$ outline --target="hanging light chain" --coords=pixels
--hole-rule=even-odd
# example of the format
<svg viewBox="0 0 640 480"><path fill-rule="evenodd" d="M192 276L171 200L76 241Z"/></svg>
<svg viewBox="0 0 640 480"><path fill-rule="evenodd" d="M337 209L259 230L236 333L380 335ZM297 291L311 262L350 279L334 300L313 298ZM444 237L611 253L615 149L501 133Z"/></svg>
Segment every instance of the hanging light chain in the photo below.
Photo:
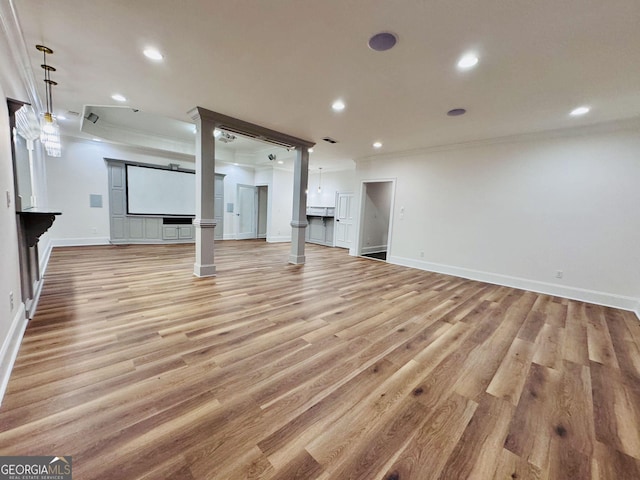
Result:
<svg viewBox="0 0 640 480"><path fill-rule="evenodd" d="M41 127L40 139L45 148L48 155L54 157L61 157L61 149L59 128L53 114L52 86L57 85L57 82L51 80L51 72L56 72L55 68L47 64L46 58L47 54L53 54L53 50L43 45L36 45L36 49L43 53L43 63L41 66L45 72L44 78L45 88L46 111L43 115Z"/></svg>

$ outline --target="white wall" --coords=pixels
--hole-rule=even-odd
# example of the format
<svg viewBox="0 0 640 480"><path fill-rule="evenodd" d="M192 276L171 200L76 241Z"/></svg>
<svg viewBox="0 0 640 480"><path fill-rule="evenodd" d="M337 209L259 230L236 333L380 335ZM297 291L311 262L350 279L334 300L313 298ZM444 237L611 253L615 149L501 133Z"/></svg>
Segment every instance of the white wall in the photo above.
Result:
<svg viewBox="0 0 640 480"><path fill-rule="evenodd" d="M107 166L103 158L110 158L163 165L176 162L185 168L194 168L194 163L171 155L151 154L141 150L99 142L88 141L66 137L62 138L62 157L49 159L47 165L47 188L50 208L62 212L49 231L52 244L56 245L108 243L110 235ZM102 195L102 208L90 208L89 203L90 194Z"/></svg>
<svg viewBox="0 0 640 480"><path fill-rule="evenodd" d="M273 170L272 185L269 191L269 198L270 214L267 229L267 242L291 242L291 224L293 209L293 172L274 168Z"/></svg>
<svg viewBox="0 0 640 480"><path fill-rule="evenodd" d="M10 370L26 324L25 307L21 300L20 273L19 269L17 231L14 197L13 170L11 151L8 111L5 99L6 94L1 83L0 86L0 151L0 233L0 282L0 402L9 378ZM9 305L11 292L13 296L13 306ZM11 201L7 206L7 194Z"/></svg>
<svg viewBox="0 0 640 480"><path fill-rule="evenodd" d="M335 207L336 201L336 195L338 192L345 193L356 191L356 177L354 169L347 170L322 172L322 190L318 194L318 187L320 180L319 170L315 169L309 173L307 206L320 207Z"/></svg>
<svg viewBox="0 0 640 480"><path fill-rule="evenodd" d="M109 158L162 165L178 162L182 168L195 168L194 163L187 159L176 159L176 155L159 153L105 143L64 138L61 158L47 160L47 185L50 208L63 212L48 232L53 245L75 245L109 243L109 222L107 168L104 158ZM268 168L255 170L251 167L239 166L224 162L216 162L216 172L225 174L224 187L225 216L223 233L226 240L235 238L237 230L237 216L232 212L226 212L226 203L233 203L236 209L237 184L264 185L269 186L269 210L267 230L267 240L273 242L290 241L293 188L293 172ZM90 208L89 203L89 194L103 195L103 208Z"/></svg>
<svg viewBox="0 0 640 480"><path fill-rule="evenodd" d="M640 294L640 136L637 123L617 125L615 132L602 129L575 130L553 135L423 152L394 158L387 156L357 163L357 174L360 180L397 177L390 262L396 263L612 305L631 309L636 307ZM562 279L556 278L556 271L563 271ZM403 218L398 214L404 208Z"/></svg>

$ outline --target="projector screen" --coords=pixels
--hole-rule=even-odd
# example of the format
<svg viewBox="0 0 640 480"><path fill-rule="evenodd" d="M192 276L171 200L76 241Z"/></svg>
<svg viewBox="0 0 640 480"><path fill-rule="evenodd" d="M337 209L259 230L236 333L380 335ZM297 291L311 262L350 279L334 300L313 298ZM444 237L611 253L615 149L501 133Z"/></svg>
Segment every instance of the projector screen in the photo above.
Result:
<svg viewBox="0 0 640 480"><path fill-rule="evenodd" d="M127 214L195 216L195 173L131 165L126 165L127 193Z"/></svg>

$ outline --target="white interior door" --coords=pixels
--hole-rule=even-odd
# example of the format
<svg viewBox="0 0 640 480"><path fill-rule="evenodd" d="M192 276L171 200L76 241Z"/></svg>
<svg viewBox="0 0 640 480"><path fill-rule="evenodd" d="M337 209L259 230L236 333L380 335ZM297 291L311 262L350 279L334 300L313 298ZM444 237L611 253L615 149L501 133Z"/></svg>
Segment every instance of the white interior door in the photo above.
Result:
<svg viewBox="0 0 640 480"><path fill-rule="evenodd" d="M237 209L236 213L238 221L237 239L248 239L257 238L257 218L256 216L257 190L255 186L237 184Z"/></svg>
<svg viewBox="0 0 640 480"><path fill-rule="evenodd" d="M350 248L353 243L354 234L353 215L353 205L354 193L338 193L337 198L335 214L335 247Z"/></svg>

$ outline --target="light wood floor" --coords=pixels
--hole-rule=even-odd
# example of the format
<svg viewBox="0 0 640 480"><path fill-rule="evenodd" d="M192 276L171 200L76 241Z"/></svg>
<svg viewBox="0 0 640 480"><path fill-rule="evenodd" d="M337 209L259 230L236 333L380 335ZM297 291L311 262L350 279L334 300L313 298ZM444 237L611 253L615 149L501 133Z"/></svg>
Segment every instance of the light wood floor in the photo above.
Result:
<svg viewBox="0 0 640 480"><path fill-rule="evenodd" d="M471 479L640 479L640 321L628 312L396 266L378 261L349 257L344 250L308 245L306 266L286 265L289 245L229 241L217 243L218 278L200 279L192 277L193 245L54 248L36 317L29 324L0 413L0 455L73 455L74 479L384 479L388 480Z"/></svg>

